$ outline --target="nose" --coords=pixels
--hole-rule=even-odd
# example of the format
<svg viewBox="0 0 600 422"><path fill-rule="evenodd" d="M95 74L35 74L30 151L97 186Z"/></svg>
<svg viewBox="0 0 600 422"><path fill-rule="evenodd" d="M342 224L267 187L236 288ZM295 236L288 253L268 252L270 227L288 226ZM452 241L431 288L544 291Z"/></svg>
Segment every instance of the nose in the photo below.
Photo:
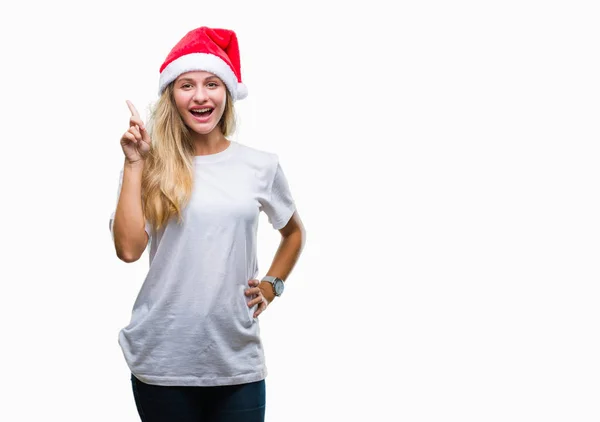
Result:
<svg viewBox="0 0 600 422"><path fill-rule="evenodd" d="M204 87L199 87L195 90L193 98L196 102L201 103L205 102L208 98L207 91Z"/></svg>

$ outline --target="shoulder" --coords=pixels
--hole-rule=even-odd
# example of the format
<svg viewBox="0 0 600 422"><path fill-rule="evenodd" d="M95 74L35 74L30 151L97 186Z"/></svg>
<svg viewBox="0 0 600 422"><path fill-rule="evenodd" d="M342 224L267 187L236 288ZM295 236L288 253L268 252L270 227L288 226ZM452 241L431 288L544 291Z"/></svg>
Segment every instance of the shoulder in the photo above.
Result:
<svg viewBox="0 0 600 422"><path fill-rule="evenodd" d="M254 165L262 167L275 168L279 161L279 157L276 153L269 151L246 145L236 141L236 145L238 150L238 156L243 160L249 164Z"/></svg>

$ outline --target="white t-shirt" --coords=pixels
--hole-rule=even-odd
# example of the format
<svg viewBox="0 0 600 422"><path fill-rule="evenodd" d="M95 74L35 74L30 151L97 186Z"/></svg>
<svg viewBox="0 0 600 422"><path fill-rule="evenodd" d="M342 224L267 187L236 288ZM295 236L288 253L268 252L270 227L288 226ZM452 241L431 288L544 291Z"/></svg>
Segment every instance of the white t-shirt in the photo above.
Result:
<svg viewBox="0 0 600 422"><path fill-rule="evenodd" d="M264 210L273 229L282 229L295 211L295 205L277 155L231 141L227 149L215 154L194 157L194 186L190 202L183 212L184 222L178 226L175 216L159 232L155 232L147 222L146 229L150 237L149 270L134 304L130 323L119 332L118 341L131 372L143 382L156 385L209 386L239 384L263 380L267 374L258 320L252 317L256 307L247 307L249 299L244 293L250 279L258 277L256 245L259 212ZM121 170L117 199L120 193L123 174ZM113 238L113 212L109 225Z"/></svg>

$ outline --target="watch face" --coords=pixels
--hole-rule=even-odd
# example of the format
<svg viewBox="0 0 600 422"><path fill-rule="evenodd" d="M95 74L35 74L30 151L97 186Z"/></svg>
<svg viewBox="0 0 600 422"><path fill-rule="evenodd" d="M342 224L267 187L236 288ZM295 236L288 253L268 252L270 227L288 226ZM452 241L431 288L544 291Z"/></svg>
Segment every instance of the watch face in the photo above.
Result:
<svg viewBox="0 0 600 422"><path fill-rule="evenodd" d="M275 279L274 284L275 291L276 295L281 295L284 289L284 282L280 279Z"/></svg>

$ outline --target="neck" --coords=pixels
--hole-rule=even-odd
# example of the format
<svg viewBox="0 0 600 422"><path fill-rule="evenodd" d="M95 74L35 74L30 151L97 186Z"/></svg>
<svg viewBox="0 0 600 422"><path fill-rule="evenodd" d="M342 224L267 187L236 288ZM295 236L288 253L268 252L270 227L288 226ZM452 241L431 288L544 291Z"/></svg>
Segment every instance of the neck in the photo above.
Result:
<svg viewBox="0 0 600 422"><path fill-rule="evenodd" d="M200 134L196 134L193 138L194 145L195 151L195 155L203 155L214 154L222 151L226 149L230 142L219 130L214 130L208 134L204 135Z"/></svg>

